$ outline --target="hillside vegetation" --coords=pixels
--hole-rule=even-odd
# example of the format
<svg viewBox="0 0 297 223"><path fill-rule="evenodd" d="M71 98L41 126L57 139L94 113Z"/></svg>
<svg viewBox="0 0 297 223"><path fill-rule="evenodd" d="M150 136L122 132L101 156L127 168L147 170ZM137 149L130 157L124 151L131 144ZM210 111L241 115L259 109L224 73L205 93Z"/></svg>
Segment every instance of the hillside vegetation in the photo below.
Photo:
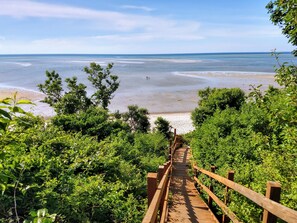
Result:
<svg viewBox="0 0 297 223"><path fill-rule="evenodd" d="M159 165L165 162L168 149L169 123L158 121L155 132L149 132L148 111L135 105L128 108L128 112L111 114L106 108L118 84L116 76L110 74L111 64L105 70L99 65L92 63L89 68L85 68L86 72L97 91L89 98L86 93L86 86L77 83L77 78L66 79L67 91L62 86L62 80L56 72L46 72L48 80L39 86L47 96L44 101L56 109L57 115L46 121L22 110L20 105L31 103L25 100L16 101L16 96L1 100L0 117L0 191L0 222L126 222L141 222L147 203L146 176L148 171L156 171Z"/></svg>
<svg viewBox="0 0 297 223"><path fill-rule="evenodd" d="M290 208L297 210L297 69L296 65L287 63L281 64L278 59L279 54L274 54L279 65L275 69L276 73L275 79L281 88L270 87L264 92L260 90L260 86L251 86L251 92L247 97L242 90L236 88L230 89L205 89L198 92L200 98L199 105L192 113L192 119L195 126L195 131L188 135L191 140L191 145L195 162L201 167L208 169L212 166L216 166L216 172L225 177L230 169L235 171L235 181L264 195L267 181L277 181L281 183L281 203ZM277 0L271 2L266 6L274 24L279 25L283 33L289 38L289 42L297 46L297 36L296 31L297 27L296 18L297 14L295 1L283 1ZM232 193L230 207L243 222L261 222L262 210L247 199L235 193ZM220 194L220 198L224 200L223 195L224 189L217 187L216 193ZM292 54L297 55L295 49Z"/></svg>

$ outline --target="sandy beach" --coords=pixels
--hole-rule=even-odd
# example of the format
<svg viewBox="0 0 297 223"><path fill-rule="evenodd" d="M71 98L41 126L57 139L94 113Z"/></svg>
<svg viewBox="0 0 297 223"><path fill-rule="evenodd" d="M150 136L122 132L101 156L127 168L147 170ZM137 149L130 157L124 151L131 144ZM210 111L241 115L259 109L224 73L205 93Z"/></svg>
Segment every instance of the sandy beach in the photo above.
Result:
<svg viewBox="0 0 297 223"><path fill-rule="evenodd" d="M46 104L40 101L43 100L45 95L42 93L25 89L15 88L7 88L1 87L0 90L0 99L8 98L12 98L16 92L17 94L17 100L24 99L30 100L30 101L34 103L34 105L22 105L22 106L25 110L26 111L34 113L34 114L42 116L46 118L53 116L55 114L52 108L51 108Z"/></svg>
<svg viewBox="0 0 297 223"><path fill-rule="evenodd" d="M32 101L36 105L21 105L27 111L33 112L34 114L39 115L46 117L49 117L55 114L53 111L47 104L40 102L44 97L44 94L38 92L21 89L13 88L0 88L0 100L9 97L13 97L14 93L17 92L17 100L22 99L27 99ZM177 134L183 134L193 130L192 122L190 118L191 114L189 109L187 112L181 112L167 113L161 112L163 108L157 108L157 110L153 110L154 112L149 115L152 129L154 127L154 123L157 117L162 117L169 121L172 127L177 129ZM186 106L179 109L180 105L176 104L171 108L175 108L179 111L182 110L186 110L190 108ZM170 96L166 94L162 96L162 100L166 100L166 96ZM150 107L156 105L151 102ZM137 101L132 101L136 104ZM132 102L129 99L128 102Z"/></svg>
<svg viewBox="0 0 297 223"><path fill-rule="evenodd" d="M153 128L154 126L154 121L160 116L168 120L173 128L176 128L179 135L190 131L194 129L192 125L191 117L191 113L198 103L197 90L190 90L171 92L142 92L134 95L130 94L124 94L120 93L115 95L109 107L110 112L118 111L123 112L127 110L127 106L134 104L148 109L150 114L150 120ZM227 74L228 77L213 73L197 73L199 74L192 73L183 74L201 78L208 78L210 81L210 87L241 87L245 92L249 93L250 84L258 85L263 84L262 90L267 89L268 85L277 85L274 81L273 76L264 74L258 75L249 75L247 74L241 75L234 73ZM54 115L54 110L46 104L41 102L45 95L36 91L14 88L1 88L0 89L0 98L12 97L15 92L17 92L17 99L30 99L36 106L29 105L23 106L26 110L45 117L49 117ZM209 79L215 79L212 81Z"/></svg>

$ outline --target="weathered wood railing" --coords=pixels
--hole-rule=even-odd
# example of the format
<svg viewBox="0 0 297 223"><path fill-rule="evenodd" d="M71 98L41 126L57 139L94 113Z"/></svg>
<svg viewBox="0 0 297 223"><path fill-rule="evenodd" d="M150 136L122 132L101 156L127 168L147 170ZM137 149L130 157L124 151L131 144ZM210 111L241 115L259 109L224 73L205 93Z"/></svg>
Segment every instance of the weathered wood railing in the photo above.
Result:
<svg viewBox="0 0 297 223"><path fill-rule="evenodd" d="M266 197L252 190L234 182L233 183L234 176L234 172L230 171L228 174L228 179L218 175L214 173L215 167L211 167L211 172L204 169L198 167L194 165L194 169L195 173L194 179L201 188L207 193L209 197L208 202L209 207L211 207L213 201L221 208L224 213L222 221L224 223L231 221L235 223L241 222L238 218L227 206L228 202L228 190L232 189L242 195L254 202L256 204L264 209L263 216L263 223L275 223L278 218L290 223L297 223L297 211L284 206L278 203L280 199L280 184L275 182L268 182L267 184ZM213 192L213 185L207 187L198 179L198 175L202 173L206 175L212 179L216 180L226 186L226 193L224 202L219 199Z"/></svg>
<svg viewBox="0 0 297 223"><path fill-rule="evenodd" d="M169 153L168 160L163 166L159 166L158 173L148 173L147 178L148 203L148 209L144 218L143 219L142 223L148 223L165 222L168 214L168 201L170 182L171 179L172 165L173 160L172 159L176 149L177 149L180 144L180 137L176 134L176 130L174 130L174 140L171 144L169 148Z"/></svg>

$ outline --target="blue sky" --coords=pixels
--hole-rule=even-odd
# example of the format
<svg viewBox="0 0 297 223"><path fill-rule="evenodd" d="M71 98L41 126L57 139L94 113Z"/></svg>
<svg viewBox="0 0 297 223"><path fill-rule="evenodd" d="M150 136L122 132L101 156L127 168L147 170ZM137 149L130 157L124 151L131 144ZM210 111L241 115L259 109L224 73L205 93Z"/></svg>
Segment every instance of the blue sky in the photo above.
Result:
<svg viewBox="0 0 297 223"><path fill-rule="evenodd" d="M270 22L265 6L268 0L188 0L57 0L0 0L0 54L69 53L121 54L158 53L194 53L217 52L268 52L276 48L277 51L290 51L294 48L287 43L287 39L281 34L281 30Z"/></svg>

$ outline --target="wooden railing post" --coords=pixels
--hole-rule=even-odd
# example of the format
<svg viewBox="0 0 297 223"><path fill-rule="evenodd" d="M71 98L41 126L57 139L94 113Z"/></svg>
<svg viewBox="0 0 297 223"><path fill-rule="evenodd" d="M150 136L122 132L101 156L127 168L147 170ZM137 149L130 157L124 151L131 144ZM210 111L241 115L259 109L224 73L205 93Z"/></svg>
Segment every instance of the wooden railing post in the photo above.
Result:
<svg viewBox="0 0 297 223"><path fill-rule="evenodd" d="M226 187L225 196L225 200L224 202L227 206L230 202L230 199L228 191L229 191L229 187L227 185ZM234 171L229 171L227 176L227 180L228 179L232 181L234 181ZM222 221L222 223L229 223L230 221L229 217L227 215L223 214Z"/></svg>
<svg viewBox="0 0 297 223"><path fill-rule="evenodd" d="M211 210L212 208L212 202L213 200L209 195L208 200L208 206ZM209 189L212 193L213 191L213 182L212 184L213 180L211 178L211 183L209 187ZM215 166L211 166L211 172L213 172L214 174L216 167Z"/></svg>
<svg viewBox="0 0 297 223"><path fill-rule="evenodd" d="M160 182L165 172L165 170L164 165L160 165L158 169L157 177L158 181L159 182Z"/></svg>
<svg viewBox="0 0 297 223"><path fill-rule="evenodd" d="M174 140L176 136L176 128L174 128Z"/></svg>
<svg viewBox="0 0 297 223"><path fill-rule="evenodd" d="M148 206L149 206L152 200L157 189L157 173L148 173L147 178L147 186L148 202Z"/></svg>
<svg viewBox="0 0 297 223"><path fill-rule="evenodd" d="M198 188L198 184L195 180L194 183L194 185L198 192L200 193L201 192L199 186ZM198 178L198 170L194 167L193 166L194 172L194 177Z"/></svg>
<svg viewBox="0 0 297 223"><path fill-rule="evenodd" d="M267 184L266 193L266 197L274 201L279 203L280 199L281 187L280 183L276 182L268 181ZM264 208L263 217L263 223L276 223L277 221L277 217L274 215L270 213L266 210Z"/></svg>

